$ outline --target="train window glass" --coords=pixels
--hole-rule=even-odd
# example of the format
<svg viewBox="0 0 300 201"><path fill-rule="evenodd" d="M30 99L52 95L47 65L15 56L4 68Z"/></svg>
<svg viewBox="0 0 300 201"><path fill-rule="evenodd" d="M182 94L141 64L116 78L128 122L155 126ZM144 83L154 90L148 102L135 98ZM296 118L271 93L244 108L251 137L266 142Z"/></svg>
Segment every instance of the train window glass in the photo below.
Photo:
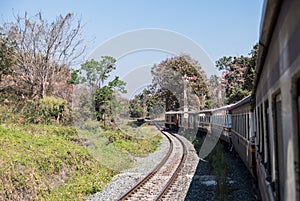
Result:
<svg viewBox="0 0 300 201"><path fill-rule="evenodd" d="M247 134L247 115L245 112L244 117L244 138L246 138Z"/></svg>
<svg viewBox="0 0 300 201"><path fill-rule="evenodd" d="M245 139L248 139L248 115L249 114L245 113Z"/></svg>
<svg viewBox="0 0 300 201"><path fill-rule="evenodd" d="M236 130L239 134L240 132L240 117L237 113L236 118Z"/></svg>
<svg viewBox="0 0 300 201"><path fill-rule="evenodd" d="M271 155L270 157L271 149L270 145L269 128L269 105L268 100L266 100L264 105L265 105L264 111L265 127L265 133L266 139L265 137L266 143L266 169L268 174L270 175L271 173Z"/></svg>
<svg viewBox="0 0 300 201"><path fill-rule="evenodd" d="M263 105L261 105L260 110L261 108L260 112L260 116L261 128L261 145L262 159L264 163L265 161L265 142L264 127L263 112Z"/></svg>
<svg viewBox="0 0 300 201"><path fill-rule="evenodd" d="M274 110L275 114L274 116L275 134L274 138L275 136L274 142L275 140L275 148L274 146L275 152L275 191L274 193L276 200L280 200L280 196L281 194L280 189L281 191L280 186L281 174L279 170L283 170L282 164L283 166L283 161L281 161L283 158L283 147L282 149L283 144L282 139L283 141L282 132L282 110L281 95L279 94L275 96L274 101Z"/></svg>
<svg viewBox="0 0 300 201"><path fill-rule="evenodd" d="M247 113L247 120L248 118L247 123L247 127L248 129L246 139L249 140L250 140L250 115L251 114Z"/></svg>
<svg viewBox="0 0 300 201"><path fill-rule="evenodd" d="M257 107L257 114L255 115L257 115L256 119L258 120L257 123L257 129L258 137L257 135L258 143L258 147L260 153L261 151L261 147L260 149L261 142L261 138L260 134L261 136L260 125L261 121L260 123L260 117L259 119L260 115L260 107Z"/></svg>
<svg viewBox="0 0 300 201"><path fill-rule="evenodd" d="M182 115L179 114L179 126L182 127Z"/></svg>
<svg viewBox="0 0 300 201"><path fill-rule="evenodd" d="M239 123L240 117L238 114L236 117L236 128L238 133L240 133L239 127Z"/></svg>
<svg viewBox="0 0 300 201"><path fill-rule="evenodd" d="M241 117L242 117L241 120L241 133L244 138L244 121L245 123L244 117L245 119L244 114L242 114Z"/></svg>
<svg viewBox="0 0 300 201"><path fill-rule="evenodd" d="M238 133L241 134L241 129L242 117L240 114L238 117Z"/></svg>
<svg viewBox="0 0 300 201"><path fill-rule="evenodd" d="M244 113L243 116L243 137L246 138L246 113Z"/></svg>
<svg viewBox="0 0 300 201"><path fill-rule="evenodd" d="M238 131L237 125L238 127L237 118L238 116L236 114L235 118L234 123L235 121L235 130Z"/></svg>
<svg viewBox="0 0 300 201"><path fill-rule="evenodd" d="M239 126L240 125L239 133L243 136L243 114L242 114L239 116L240 118Z"/></svg>
<svg viewBox="0 0 300 201"><path fill-rule="evenodd" d="M239 115L237 113L236 117L235 122L236 120L236 130L239 134Z"/></svg>
<svg viewBox="0 0 300 201"><path fill-rule="evenodd" d="M234 122L234 115L232 115L232 130L235 130L235 128L234 125L235 127Z"/></svg>

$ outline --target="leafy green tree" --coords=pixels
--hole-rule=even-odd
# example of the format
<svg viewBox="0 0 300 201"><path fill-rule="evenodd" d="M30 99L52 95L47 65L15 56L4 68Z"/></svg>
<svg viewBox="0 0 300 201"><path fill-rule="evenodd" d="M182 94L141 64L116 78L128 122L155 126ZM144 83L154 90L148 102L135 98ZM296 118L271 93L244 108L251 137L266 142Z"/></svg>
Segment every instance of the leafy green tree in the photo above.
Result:
<svg viewBox="0 0 300 201"><path fill-rule="evenodd" d="M96 61L93 59L89 61L87 61L81 65L81 73L83 70L86 75L82 78L81 82L86 82L89 86L93 88L93 89L100 88L103 86L104 82L109 76L109 75L112 71L116 69L116 59L110 56L102 56L100 62Z"/></svg>
<svg viewBox="0 0 300 201"><path fill-rule="evenodd" d="M153 66L151 71L154 78L153 79L152 83L156 90L160 92L162 96L166 103L166 110L174 110L183 109L183 90L184 86L183 82L183 78L185 75L190 78L196 78L188 80L188 104L190 110L198 110L199 108L203 108L208 107L207 103L208 97L208 90L207 79L205 73L201 68L200 64L196 60L192 59L189 55L181 55L171 58L169 58L156 65Z"/></svg>
<svg viewBox="0 0 300 201"><path fill-rule="evenodd" d="M158 116L162 113L164 112L164 103L159 93L154 91L150 86L146 88L140 93L141 94L135 95L134 99L130 100L129 113L130 111L130 117L136 118L143 117L154 117Z"/></svg>
<svg viewBox="0 0 300 201"><path fill-rule="evenodd" d="M118 75L115 79L109 82L108 85L96 89L95 98L95 104L96 116L98 120L102 120L107 126L109 123L109 121L114 121L113 116L112 116L115 112L117 108L119 105L114 92L117 90L122 93L126 93L125 87L126 83L121 80L120 81Z"/></svg>
<svg viewBox="0 0 300 201"><path fill-rule="evenodd" d="M116 98L116 91L122 93L126 93L125 87L126 83L123 81L117 76L105 86L104 83L109 77L111 72L116 69L116 64L115 66L116 59L110 56L102 56L100 61L93 60L93 59L82 64L80 69L72 72L71 76L71 80L68 81L68 83L73 84L84 84L90 89L91 93L94 103L94 108L96 112L96 116L98 120L103 121L105 126L110 124L110 122L114 121L113 115L118 107L120 106Z"/></svg>
<svg viewBox="0 0 300 201"><path fill-rule="evenodd" d="M232 56L220 58L216 63L218 70L223 71L223 80L222 84L225 88L226 103L228 104L236 102L249 95L253 88L255 73L255 67L256 63L255 63L257 55L258 49L258 43L252 47L253 48L249 54L249 57L242 56L238 57L232 57Z"/></svg>
<svg viewBox="0 0 300 201"><path fill-rule="evenodd" d="M130 100L129 107L129 109L130 117L135 118L139 118L144 116L144 110L140 102L140 98L139 95L136 95L134 99Z"/></svg>

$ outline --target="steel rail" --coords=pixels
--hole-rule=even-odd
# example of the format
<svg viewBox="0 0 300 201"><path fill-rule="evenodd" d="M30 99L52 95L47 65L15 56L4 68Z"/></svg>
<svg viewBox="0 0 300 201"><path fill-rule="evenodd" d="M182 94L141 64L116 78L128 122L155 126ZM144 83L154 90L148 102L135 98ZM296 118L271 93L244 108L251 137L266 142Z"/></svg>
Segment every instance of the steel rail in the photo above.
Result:
<svg viewBox="0 0 300 201"><path fill-rule="evenodd" d="M158 165L149 173L142 179L130 189L117 199L118 200L120 201L127 200L131 197L132 193L133 194L140 188L149 180L155 175L160 168L164 166L170 156L173 151L173 143L170 137L161 131L161 134L162 132L164 136L166 136L169 142L170 146L168 151L166 155ZM156 123L155 125L158 127L158 126Z"/></svg>
<svg viewBox="0 0 300 201"><path fill-rule="evenodd" d="M155 199L156 201L158 200L162 200L164 197L168 192L168 191L172 186L178 177L180 172L184 166L185 160L186 162L187 154L187 149L185 145L182 140L178 137L174 135L174 137L178 139L180 142L183 148L183 154L181 158L180 164L179 164L171 178L163 188L161 192L159 194Z"/></svg>

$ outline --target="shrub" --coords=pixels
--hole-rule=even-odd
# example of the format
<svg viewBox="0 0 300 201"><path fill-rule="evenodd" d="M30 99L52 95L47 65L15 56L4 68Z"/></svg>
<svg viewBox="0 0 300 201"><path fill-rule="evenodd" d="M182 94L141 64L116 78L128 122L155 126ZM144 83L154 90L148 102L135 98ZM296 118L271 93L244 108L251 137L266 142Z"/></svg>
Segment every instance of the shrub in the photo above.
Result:
<svg viewBox="0 0 300 201"><path fill-rule="evenodd" d="M47 96L39 100L39 111L46 123L50 123L53 118L55 119L58 124L62 116L65 109L65 105L67 104L67 101L63 99L53 97L49 96Z"/></svg>

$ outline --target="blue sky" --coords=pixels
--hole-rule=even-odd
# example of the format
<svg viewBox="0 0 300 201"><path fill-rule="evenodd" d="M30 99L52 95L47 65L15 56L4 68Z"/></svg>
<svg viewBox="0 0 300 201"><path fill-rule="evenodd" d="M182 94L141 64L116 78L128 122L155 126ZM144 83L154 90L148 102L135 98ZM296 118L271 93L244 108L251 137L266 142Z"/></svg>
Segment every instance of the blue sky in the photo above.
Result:
<svg viewBox="0 0 300 201"><path fill-rule="evenodd" d="M254 44L258 41L260 24L263 2L262 0L230 0L226 1L216 0L189 0L185 1L169 0L112 0L108 1L76 0L47 0L1 0L0 15L0 23L13 20L13 13L17 13L21 14L26 11L32 15L40 11L43 13L44 17L50 20L54 20L60 14L64 15L69 12L74 13L77 17L81 19L84 25L84 38L88 46L87 53L88 55L99 46L109 39L121 34L134 30L149 28L163 29L173 31L182 35L192 40L200 46L209 56L213 63L223 56L235 55L239 56L248 54ZM166 57L170 57L170 54L147 51L146 53L140 53L135 56L131 55L124 58L118 64L122 66L128 71L146 65L157 63Z"/></svg>

